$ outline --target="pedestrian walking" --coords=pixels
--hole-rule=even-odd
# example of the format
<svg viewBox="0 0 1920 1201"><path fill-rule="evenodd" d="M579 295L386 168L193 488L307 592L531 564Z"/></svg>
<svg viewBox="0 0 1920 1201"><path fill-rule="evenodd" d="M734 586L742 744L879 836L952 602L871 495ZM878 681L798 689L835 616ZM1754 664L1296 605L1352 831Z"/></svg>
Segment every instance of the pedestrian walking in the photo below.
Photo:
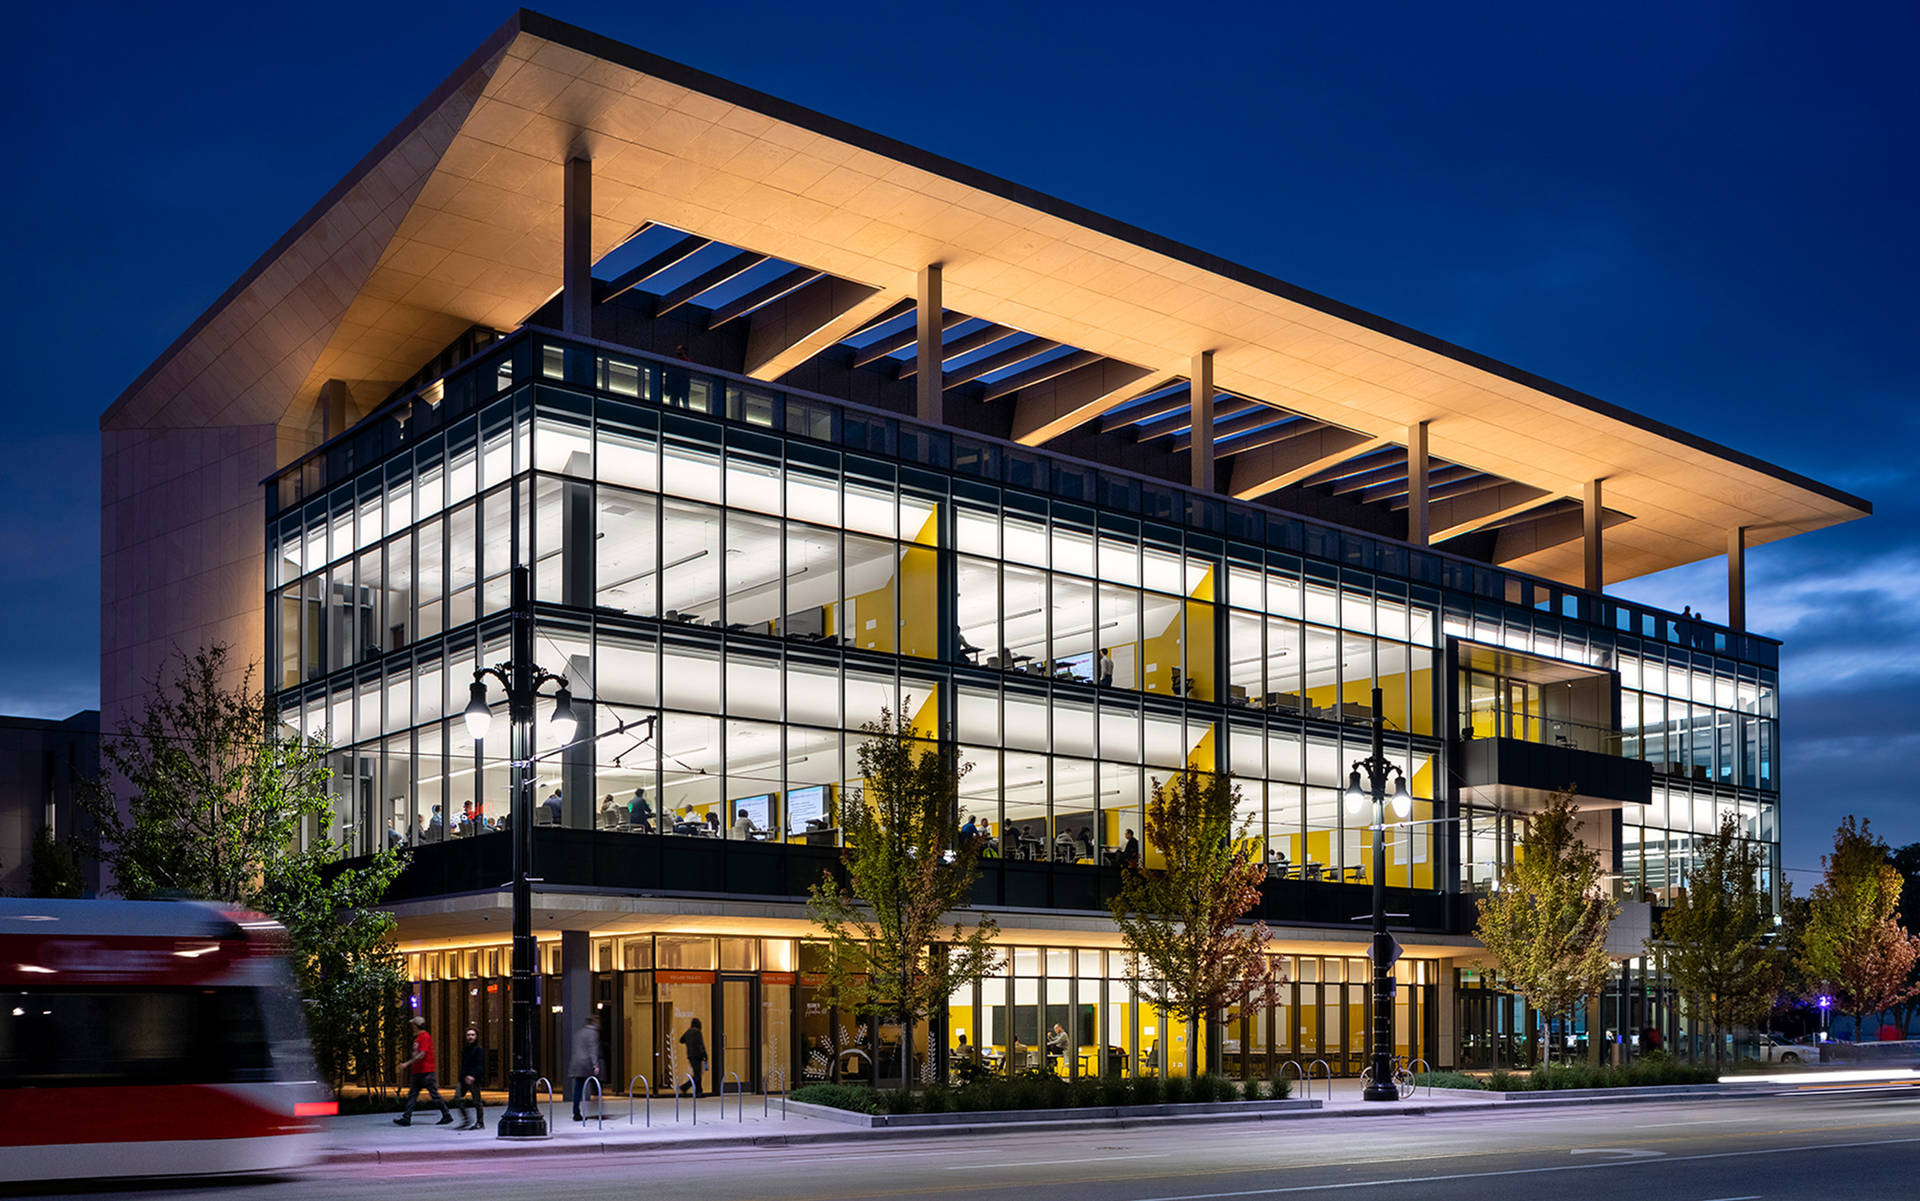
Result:
<svg viewBox="0 0 1920 1201"><path fill-rule="evenodd" d="M438 1090L435 1074L435 1057L433 1041L426 1027L425 1019L417 1015L411 1019L414 1030L414 1048L412 1056L401 1065L402 1071L410 1073L410 1091L401 1116L392 1120L395 1125L410 1126L412 1113L420 1093L424 1089L432 1102L440 1108L442 1116L437 1125L453 1124L453 1118L450 1109Z"/></svg>
<svg viewBox="0 0 1920 1201"><path fill-rule="evenodd" d="M460 1130L478 1130L484 1126L484 1105L480 1091L480 1082L485 1074L485 1050L479 1045L477 1030L470 1027L466 1032L461 1054L454 1103L461 1108L463 1121ZM466 1121L466 1107L463 1098L471 1097L474 1117Z"/></svg>
<svg viewBox="0 0 1920 1201"><path fill-rule="evenodd" d="M587 1078L601 1076L600 1045L597 1013L590 1012L582 1025L574 1034L569 1070L572 1081L573 1120L577 1122L585 1120L581 1107Z"/></svg>
<svg viewBox="0 0 1920 1201"><path fill-rule="evenodd" d="M696 1100L701 1097L701 1081L708 1056L700 1021L698 1017L690 1019L688 1029L679 1037L679 1042L685 1049L691 1077L693 1095Z"/></svg>

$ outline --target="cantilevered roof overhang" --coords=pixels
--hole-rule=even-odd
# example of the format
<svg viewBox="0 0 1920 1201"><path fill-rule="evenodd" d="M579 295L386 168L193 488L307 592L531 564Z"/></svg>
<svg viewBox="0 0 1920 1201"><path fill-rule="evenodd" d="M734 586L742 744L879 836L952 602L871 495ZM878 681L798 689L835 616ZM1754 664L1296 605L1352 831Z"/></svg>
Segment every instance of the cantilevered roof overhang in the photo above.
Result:
<svg viewBox="0 0 1920 1201"><path fill-rule="evenodd" d="M277 424L314 398L327 379L400 382L471 324L512 329L559 290L562 259L562 164L575 155L593 160L593 259L655 222L872 289L871 316L913 296L919 271L940 264L947 308L1144 372L1145 387L1181 375L1197 354L1212 351L1215 388L1331 428L1361 453L1405 441L1410 425L1426 422L1432 457L1516 490L1517 508L1580 497L1589 481L1603 478L1608 519L1605 577L1610 582L1722 554L1735 527L1751 546L1870 514L1866 501L1713 442L1149 232L524 9L502 27L202 316L102 417L102 429ZM1541 539L1540 549L1505 561L1516 569L1577 584L1584 576L1580 541ZM1271 440L1255 414L1240 413L1229 432Z"/></svg>

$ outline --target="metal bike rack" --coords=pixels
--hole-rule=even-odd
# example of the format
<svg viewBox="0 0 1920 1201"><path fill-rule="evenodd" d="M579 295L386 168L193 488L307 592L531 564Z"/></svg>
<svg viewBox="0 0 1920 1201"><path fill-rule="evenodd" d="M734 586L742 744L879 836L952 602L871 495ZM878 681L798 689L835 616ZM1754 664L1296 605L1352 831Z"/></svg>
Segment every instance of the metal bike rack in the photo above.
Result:
<svg viewBox="0 0 1920 1201"><path fill-rule="evenodd" d="M634 1111L633 1102L633 1085L636 1080L646 1085L646 1124L650 1129L651 1082L643 1075L636 1075L629 1082L627 1088L629 1099L629 1125L633 1122Z"/></svg>
<svg viewBox="0 0 1920 1201"><path fill-rule="evenodd" d="M676 1082L674 1093L675 1103L675 1119L676 1125L679 1119L680 1082ZM691 1107L693 1117L692 1124L697 1127L698 1115L698 1097L697 1092L693 1098ZM695 1076L689 1071L683 1082L691 1088L695 1083Z"/></svg>
<svg viewBox="0 0 1920 1201"><path fill-rule="evenodd" d="M1297 1061L1289 1059L1284 1061L1280 1067L1279 1078L1284 1081L1287 1077L1287 1072L1289 1068L1293 1069L1295 1079L1302 1082L1303 1090L1301 1095L1304 1099L1307 1095L1307 1088L1303 1071Z"/></svg>
<svg viewBox="0 0 1920 1201"><path fill-rule="evenodd" d="M536 1079L536 1087L545 1085L549 1107L548 1121L547 1125L549 1134L554 1132L554 1110L555 1094L550 1080L543 1076Z"/></svg>
<svg viewBox="0 0 1920 1201"><path fill-rule="evenodd" d="M737 1121L744 1123L744 1083L738 1073L728 1070L723 1077L722 1108L722 1120L724 1120L724 1083L726 1078L731 1078L735 1082L737 1103Z"/></svg>
<svg viewBox="0 0 1920 1201"><path fill-rule="evenodd" d="M1324 1069L1327 1089L1327 1098L1330 1103L1333 1098L1333 1090L1331 1069L1329 1063L1323 1059L1315 1059L1308 1065L1306 1083L1306 1092L1310 1097L1311 1089L1311 1083L1314 1078L1314 1067Z"/></svg>
<svg viewBox="0 0 1920 1201"><path fill-rule="evenodd" d="M592 1086L592 1092L595 1102L597 1129L604 1131L604 1097L598 1076L589 1075L586 1079L586 1083Z"/></svg>
<svg viewBox="0 0 1920 1201"><path fill-rule="evenodd" d="M1428 1097L1431 1098L1433 1086L1431 1065L1423 1058L1416 1058L1408 1064L1407 1070L1414 1078L1414 1091L1417 1092L1419 1074L1425 1074L1428 1078L1426 1084ZM1413 1068L1416 1064L1422 1069L1422 1073L1414 1073Z"/></svg>
<svg viewBox="0 0 1920 1201"><path fill-rule="evenodd" d="M786 1100L787 1084L783 1073L778 1069L770 1069L767 1073L769 1086L773 1079L779 1079L782 1101L782 1120L786 1121ZM763 1091L763 1117L768 1116L770 1111L771 1087Z"/></svg>

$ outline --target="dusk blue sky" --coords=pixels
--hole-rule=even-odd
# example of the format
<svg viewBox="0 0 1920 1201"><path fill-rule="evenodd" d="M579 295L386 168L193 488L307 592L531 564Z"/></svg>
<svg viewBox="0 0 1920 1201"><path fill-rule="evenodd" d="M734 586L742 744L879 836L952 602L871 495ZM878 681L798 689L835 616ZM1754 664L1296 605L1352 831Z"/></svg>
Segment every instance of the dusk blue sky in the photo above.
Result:
<svg viewBox="0 0 1920 1201"><path fill-rule="evenodd" d="M542 11L1062 197L1385 316L1867 497L1876 517L1750 553L1749 625L1783 641L1785 862L1804 891L1841 814L1862 813L1895 845L1919 840L1920 535L1915 532L1916 358L1920 337L1920 167L1913 149L1920 12L1913 4L1213 4L550 4ZM13 14L17 64L6 76L6 333L8 453L1 461L0 713L59 716L97 703L98 414L237 276L510 14L503 4L343 3L318 6L34 5ZM1716 560L1616 588L1620 594L1725 619L1724 562Z"/></svg>

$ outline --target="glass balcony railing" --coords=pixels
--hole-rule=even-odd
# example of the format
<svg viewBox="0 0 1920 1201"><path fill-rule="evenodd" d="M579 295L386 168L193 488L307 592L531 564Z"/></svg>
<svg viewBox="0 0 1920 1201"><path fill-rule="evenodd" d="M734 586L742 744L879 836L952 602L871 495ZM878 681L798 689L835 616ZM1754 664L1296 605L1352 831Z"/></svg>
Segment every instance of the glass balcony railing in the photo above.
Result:
<svg viewBox="0 0 1920 1201"><path fill-rule="evenodd" d="M1463 742L1481 738L1507 738L1519 741L1584 751L1618 757L1624 752L1622 732L1606 727L1526 713L1493 710L1475 712L1461 728Z"/></svg>

